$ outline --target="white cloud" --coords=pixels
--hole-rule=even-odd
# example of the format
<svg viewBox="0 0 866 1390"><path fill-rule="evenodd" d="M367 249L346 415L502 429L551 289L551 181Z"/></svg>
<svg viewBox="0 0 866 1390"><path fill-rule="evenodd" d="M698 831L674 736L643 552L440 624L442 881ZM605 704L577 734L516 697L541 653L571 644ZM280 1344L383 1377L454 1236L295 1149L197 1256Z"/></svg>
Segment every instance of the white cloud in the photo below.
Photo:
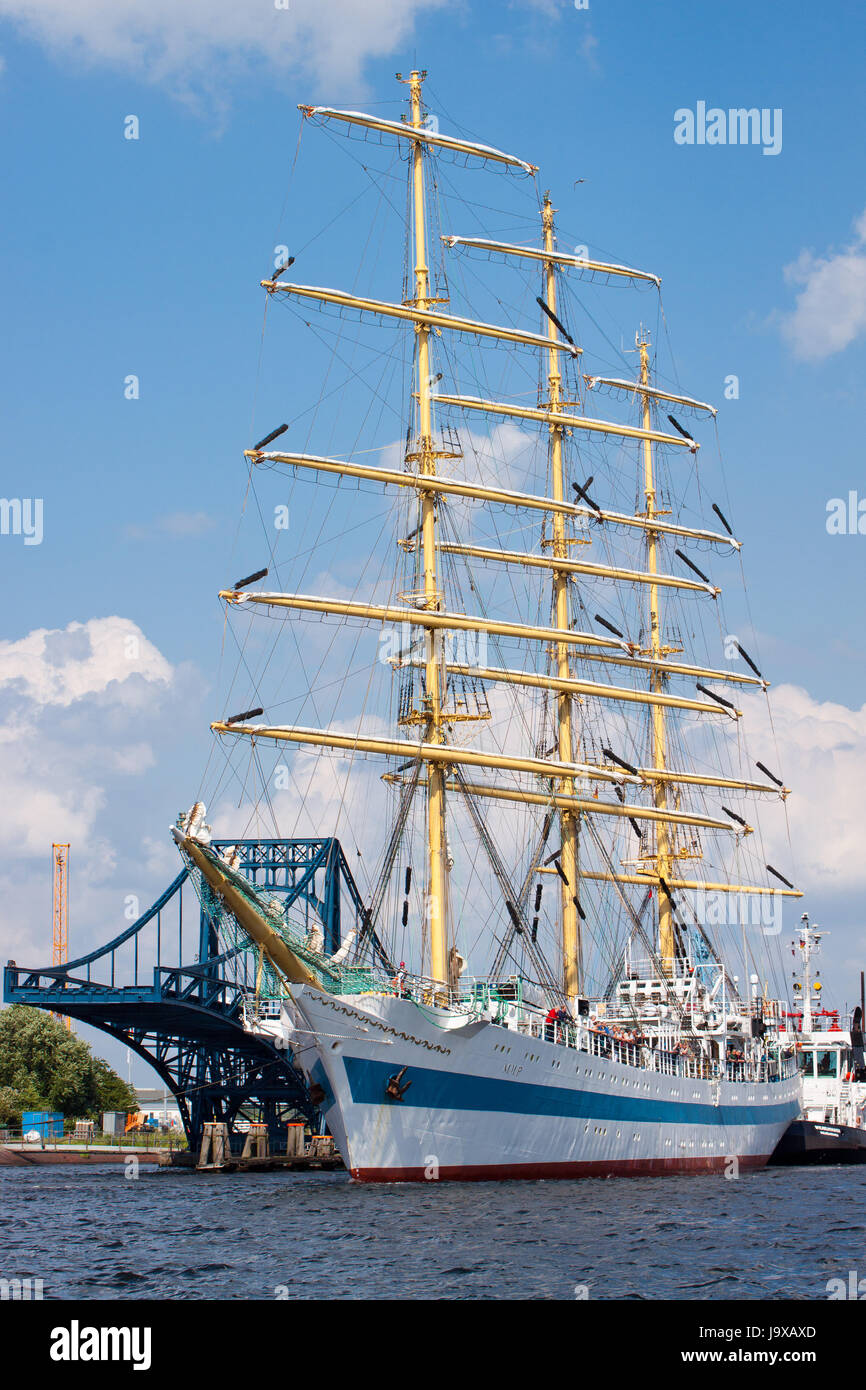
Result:
<svg viewBox="0 0 866 1390"><path fill-rule="evenodd" d="M2 800L0 804L0 839L7 854L30 856L46 856L52 841L81 843L90 832L104 799L100 788L82 786L58 788L33 783L32 775L32 761L26 754L19 767L6 769L2 778Z"/></svg>
<svg viewBox="0 0 866 1390"><path fill-rule="evenodd" d="M534 432L509 422L493 425L488 433L474 431L460 423L459 438L463 458L446 461L441 471L451 477L482 485L527 490L534 487L541 460L546 457L546 447ZM402 470L406 442L398 440L382 449L381 465L390 469ZM449 442L446 435L442 442L446 450Z"/></svg>
<svg viewBox="0 0 866 1390"><path fill-rule="evenodd" d="M52 840L86 843L105 804L104 780L111 775L134 776L153 766L152 747L139 738L131 740L141 705L153 703L155 689L166 692L174 676L170 665L133 622L111 616L54 630L37 629L18 641L0 643L0 743L5 747L0 772L0 840L4 855L43 856Z"/></svg>
<svg viewBox="0 0 866 1390"><path fill-rule="evenodd" d="M534 10L550 18L560 18L564 7L563 0L512 0L511 8L519 8L521 4L530 10Z"/></svg>
<svg viewBox="0 0 866 1390"><path fill-rule="evenodd" d="M271 808L281 835L342 835L347 855L353 839L370 852L371 863L381 850L382 825L368 814L371 800L381 788L379 781L383 768L380 758L349 752L326 755L305 745L257 743L257 750L269 785L268 796L254 802L244 797L240 804L230 797L222 797L209 810L208 819L217 838L276 834ZM377 737L394 737L393 725L372 713L359 724L359 720L330 720L328 725L334 732ZM251 754L249 740L240 738L231 751L232 761L244 782L242 769ZM278 779L273 772L278 767L286 770Z"/></svg>
<svg viewBox="0 0 866 1390"><path fill-rule="evenodd" d="M224 76L252 70L290 70L307 72L338 87L359 80L366 60L391 53L411 37L417 18L426 11L442 8L449 0L322 0L158 0L19 0L0 0L0 16L5 16L59 57L69 55L142 74L150 81L165 81L183 90L203 88L213 91Z"/></svg>
<svg viewBox="0 0 866 1390"><path fill-rule="evenodd" d="M70 946L73 956L114 935L122 924L125 894L139 894L143 906L178 871L176 856L167 845L161 854L144 832L160 829L175 814L174 793L168 811L158 774L161 763L179 768L178 743L189 737L190 708L201 689L199 680L193 686L184 667L173 667L133 621L115 616L71 623L64 629L37 629L19 640L0 643L0 891L6 909L0 918L0 957L40 963L51 957L50 849L52 842L70 842ZM154 739L160 739L160 758L154 752ZM172 718L164 718L170 700Z"/></svg>
<svg viewBox="0 0 866 1390"><path fill-rule="evenodd" d="M166 835L159 839L146 834L142 840L141 847L143 858L143 867L148 878L160 881L166 886L177 876L181 866L174 841Z"/></svg>
<svg viewBox="0 0 866 1390"><path fill-rule="evenodd" d="M794 310L782 319L782 332L797 358L806 361L819 361L842 350L866 332L866 210L855 223L855 239L842 251L822 257L804 249L796 261L786 267L784 272L787 282L800 287Z"/></svg>
<svg viewBox="0 0 866 1390"><path fill-rule="evenodd" d="M781 685L771 692L773 725L771 729L763 696L742 698L751 748L768 750L761 758L772 768L778 747L778 768L773 768L792 790L787 802L797 884L809 894L855 892L861 896L866 889L866 861L862 848L866 823L863 806L863 787L866 783L866 705L857 710L832 702L818 702L799 686ZM782 815L764 816L765 843L772 862L784 872L791 861Z"/></svg>
<svg viewBox="0 0 866 1390"><path fill-rule="evenodd" d="M126 538L136 540L148 540L163 536L173 539L188 539L202 535L213 529L216 524L215 519L206 513L201 511L192 513L180 512L167 514L148 522L130 524L124 527L123 533Z"/></svg>
<svg viewBox="0 0 866 1390"><path fill-rule="evenodd" d="M580 55L593 71L599 71L599 66L596 54L599 44L597 37L589 30L582 38L577 50Z"/></svg>
<svg viewBox="0 0 866 1390"><path fill-rule="evenodd" d="M88 696L106 693L121 703L135 703L140 695L140 686L133 678L165 685L171 680L171 666L132 621L118 617L109 617L82 623L72 621L65 630L36 629L18 641L0 642L0 691L7 700L11 691L38 705L67 706Z"/></svg>

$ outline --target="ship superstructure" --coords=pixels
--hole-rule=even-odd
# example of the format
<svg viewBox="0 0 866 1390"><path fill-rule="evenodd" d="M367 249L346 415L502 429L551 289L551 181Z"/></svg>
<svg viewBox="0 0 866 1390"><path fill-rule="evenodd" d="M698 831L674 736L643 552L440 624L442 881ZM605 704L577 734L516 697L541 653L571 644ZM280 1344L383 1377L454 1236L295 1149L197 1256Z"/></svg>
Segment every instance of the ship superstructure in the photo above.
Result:
<svg viewBox="0 0 866 1390"><path fill-rule="evenodd" d="M854 1010L850 1028L843 1027L838 1010L827 1009L823 999L823 984L813 962L820 956L822 938L828 934L803 915L794 948L800 966L793 985L794 1007L785 1017L782 1041L796 1053L802 1091L801 1117L790 1126L772 1159L776 1164L866 1163L866 1061L863 1044L863 1003Z"/></svg>

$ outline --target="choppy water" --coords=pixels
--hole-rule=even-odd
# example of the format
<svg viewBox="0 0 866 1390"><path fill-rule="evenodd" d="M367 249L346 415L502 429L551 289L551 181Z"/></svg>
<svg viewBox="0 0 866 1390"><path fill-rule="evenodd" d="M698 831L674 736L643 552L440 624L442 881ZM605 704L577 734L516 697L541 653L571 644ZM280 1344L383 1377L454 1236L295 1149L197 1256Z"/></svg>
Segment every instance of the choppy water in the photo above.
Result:
<svg viewBox="0 0 866 1390"><path fill-rule="evenodd" d="M866 1277L866 1166L852 1169L770 1170L731 1181L718 1177L624 1179L605 1181L360 1186L341 1173L208 1175L141 1168L138 1180L125 1179L122 1168L0 1169L0 1278L42 1277L45 1298L429 1299L574 1299L577 1285L586 1285L591 1299L827 1299L827 1281L858 1269Z"/></svg>

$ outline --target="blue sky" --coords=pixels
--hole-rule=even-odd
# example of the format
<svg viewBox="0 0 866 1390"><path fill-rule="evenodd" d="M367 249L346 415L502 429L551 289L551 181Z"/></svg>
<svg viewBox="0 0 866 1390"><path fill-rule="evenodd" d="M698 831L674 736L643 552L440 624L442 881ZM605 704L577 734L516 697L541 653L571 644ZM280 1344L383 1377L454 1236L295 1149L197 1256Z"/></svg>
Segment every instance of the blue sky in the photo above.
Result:
<svg viewBox="0 0 866 1390"><path fill-rule="evenodd" d="M35 961L49 957L49 842L73 838L72 947L77 952L119 928L127 893L149 902L173 870L164 827L195 792L210 751L209 720L224 712L218 664L223 622L215 591L262 563L261 540L239 521L246 486L240 451L318 393L319 359L286 358L285 321L272 314L260 360L264 293L257 287L281 242L299 249L298 280L351 286L359 263L352 222L326 225L364 185L355 147L306 129L293 174L301 100L397 115L405 94L393 75L417 64L428 69L427 99L443 130L461 130L539 163L559 209L560 242L658 272L682 388L717 404L726 476L750 587L753 647L774 684L799 687L782 720L794 767L803 773L801 831L843 815L846 845L820 843L827 871L813 873L808 909L832 928L838 993L850 999L866 946L859 910L866 884L858 849L866 755L862 602L866 535L827 535L827 500L866 492L861 429L866 327L866 194L855 115L865 65L861 13L853 3L822 7L608 3L399 3L258 4L0 0L4 302L4 496L44 499L43 543L0 535L6 598L0 683L7 761L2 954ZM117 639L138 629L146 645L138 673L98 668L59 700L45 673L76 657L54 643L48 669L28 666L27 634L117 617ZM782 149L675 144L674 112L706 106L782 109ZM382 256L365 284L384 297L396 291L386 230ZM124 140L124 118L138 116L140 139ZM128 375L140 378L140 399L123 398ZM725 377L738 376L739 399L724 399Z"/></svg>

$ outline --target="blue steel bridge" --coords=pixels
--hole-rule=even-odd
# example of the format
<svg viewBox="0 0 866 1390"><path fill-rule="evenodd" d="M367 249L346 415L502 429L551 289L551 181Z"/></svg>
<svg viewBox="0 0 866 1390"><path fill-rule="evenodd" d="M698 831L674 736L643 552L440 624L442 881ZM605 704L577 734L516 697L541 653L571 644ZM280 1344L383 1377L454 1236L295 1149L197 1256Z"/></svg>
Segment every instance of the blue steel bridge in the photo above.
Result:
<svg viewBox="0 0 866 1390"><path fill-rule="evenodd" d="M267 965L261 974L258 953L206 886L200 897L186 866L150 908L107 944L63 966L32 968L9 961L4 970L4 1002L37 1006L102 1030L148 1061L177 1100L191 1150L198 1149L205 1121L227 1122L233 1149L243 1144L237 1120L259 1119L268 1125L272 1153L285 1150L286 1122L303 1118L317 1126L318 1115L290 1053L243 1029L243 1007L257 995L257 982L265 996L270 992ZM295 920L321 924L326 952L336 951L345 932L360 928L366 912L339 841L334 838L213 841L216 850L235 845L240 855L239 869L259 891L281 898Z"/></svg>

